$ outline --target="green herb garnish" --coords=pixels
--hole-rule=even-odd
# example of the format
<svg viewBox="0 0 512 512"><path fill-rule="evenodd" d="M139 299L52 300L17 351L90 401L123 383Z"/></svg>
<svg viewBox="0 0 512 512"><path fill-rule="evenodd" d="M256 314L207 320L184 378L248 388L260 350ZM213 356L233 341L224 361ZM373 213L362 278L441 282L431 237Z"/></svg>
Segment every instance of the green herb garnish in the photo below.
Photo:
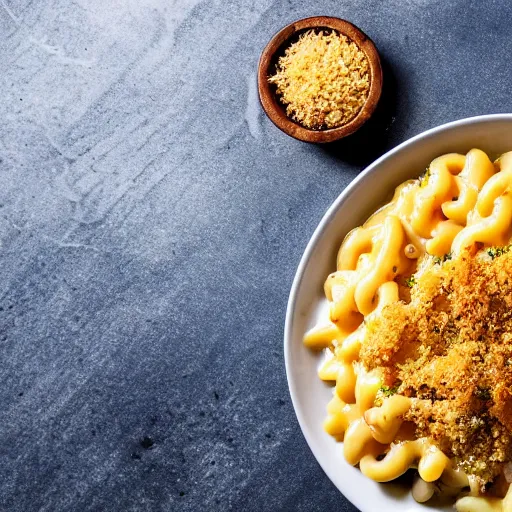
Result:
<svg viewBox="0 0 512 512"><path fill-rule="evenodd" d="M474 394L476 398L483 401L487 401L491 399L491 395L490 388L486 387L480 387L480 386L475 389Z"/></svg>
<svg viewBox="0 0 512 512"><path fill-rule="evenodd" d="M394 385L396 386L391 387L383 385L379 390L382 393L384 397L389 397L396 394L400 385L401 384Z"/></svg>
<svg viewBox="0 0 512 512"><path fill-rule="evenodd" d="M434 264L440 265L440 264L452 259L452 253L450 252L448 253L446 253L443 257L435 256L433 258Z"/></svg>
<svg viewBox="0 0 512 512"><path fill-rule="evenodd" d="M511 250L512 246L508 245L509 246L497 247L491 247L487 249L487 253L491 258L493 260L497 257L509 252Z"/></svg>
<svg viewBox="0 0 512 512"><path fill-rule="evenodd" d="M414 274L407 278L405 280L405 285L410 288L412 288L415 283L416 285L416 280Z"/></svg>
<svg viewBox="0 0 512 512"><path fill-rule="evenodd" d="M420 177L419 179L420 183L420 187L422 188L426 186L427 186L431 173L430 167L427 167L424 172Z"/></svg>

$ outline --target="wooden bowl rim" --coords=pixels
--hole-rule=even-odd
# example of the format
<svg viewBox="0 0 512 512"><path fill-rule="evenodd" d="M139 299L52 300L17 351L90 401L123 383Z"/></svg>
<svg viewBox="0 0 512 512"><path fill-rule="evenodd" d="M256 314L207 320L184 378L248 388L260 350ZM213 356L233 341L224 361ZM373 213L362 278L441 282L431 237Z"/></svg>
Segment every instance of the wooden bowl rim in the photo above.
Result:
<svg viewBox="0 0 512 512"><path fill-rule="evenodd" d="M317 16L298 20L289 24L275 34L262 52L258 67L258 88L261 105L272 122L283 131L296 139L308 142L323 143L338 140L355 132L369 119L375 110L381 95L383 78L381 64L378 52L372 40L356 26L345 20L335 17ZM368 97L360 112L348 123L339 127L322 130L315 130L309 129L295 122L288 117L268 81L269 70L275 54L283 44L298 32L310 28L324 28L322 27L333 29L347 36L357 44L367 57L370 67L370 89Z"/></svg>

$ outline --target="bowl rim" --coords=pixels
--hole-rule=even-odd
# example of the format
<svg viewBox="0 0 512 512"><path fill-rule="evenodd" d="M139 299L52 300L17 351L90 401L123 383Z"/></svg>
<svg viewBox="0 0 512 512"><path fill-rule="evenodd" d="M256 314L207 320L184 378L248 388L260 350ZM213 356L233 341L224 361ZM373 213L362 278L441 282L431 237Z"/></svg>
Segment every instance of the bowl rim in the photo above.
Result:
<svg viewBox="0 0 512 512"><path fill-rule="evenodd" d="M291 362L293 318L295 313L299 290L307 266L315 247L337 212L343 205L362 180L378 169L382 162L391 158L405 149L421 140L426 139L432 135L437 134L463 126L494 121L512 121L512 113L500 113L474 116L445 123L422 132L406 140L379 157L356 176L338 196L324 214L314 231L302 255L293 280L287 306L284 330L284 360L288 387L292 403L299 425L308 445L316 460L336 488L354 505L362 510L366 505L357 489L339 489L325 463L315 447L315 443L307 427L303 412L299 407L298 399L294 381L291 376Z"/></svg>
<svg viewBox="0 0 512 512"><path fill-rule="evenodd" d="M355 132L369 120L378 105L382 93L383 81L383 73L379 53L372 39L358 27L349 21L341 18L329 16L314 16L297 20L286 25L273 36L262 51L258 65L257 75L259 99L264 111L272 122L281 130L288 135L298 140L314 143L326 143L341 139ZM317 28L329 28L347 36L354 41L367 58L370 69L370 89L366 100L363 106L356 116L346 124L335 128L320 130L315 130L307 128L294 121L287 116L268 82L268 75L270 66L277 51L291 38L300 31Z"/></svg>

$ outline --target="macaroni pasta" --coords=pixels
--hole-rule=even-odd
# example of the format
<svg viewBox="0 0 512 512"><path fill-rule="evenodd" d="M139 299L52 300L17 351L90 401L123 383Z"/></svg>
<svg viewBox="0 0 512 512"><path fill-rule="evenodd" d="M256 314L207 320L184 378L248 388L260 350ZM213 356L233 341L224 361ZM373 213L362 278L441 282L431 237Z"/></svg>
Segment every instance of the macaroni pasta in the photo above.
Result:
<svg viewBox="0 0 512 512"><path fill-rule="evenodd" d="M442 267L447 260L460 258L477 258L489 248L502 247L510 243L512 231L512 152L503 155L493 163L485 153L476 148L465 154L447 154L435 159L420 179L407 181L398 187L391 202L372 215L363 225L350 232L342 243L337 258L336 271L327 277L324 288L330 307L328 321L307 333L303 341L310 349L325 350L326 359L318 371L320 379L335 382L332 399L328 405L324 427L327 433L344 442L344 456L351 465L358 465L364 475L378 482L385 482L395 479L411 468L417 469L418 476L413 485L413 495L418 502L426 501L434 495L454 496L458 512L512 511L512 491L502 486L502 492L487 493L490 483L470 470L462 461L452 459L449 453L430 436L417 436L418 428L411 419L417 408L422 406L421 398L393 388L389 375L376 365L371 367L363 361L362 352L370 334L369 327L396 303L410 303L413 284L424 274L439 272L434 266ZM492 480L510 483L503 471L507 461L499 460L500 475ZM428 352L423 359L429 362Z"/></svg>

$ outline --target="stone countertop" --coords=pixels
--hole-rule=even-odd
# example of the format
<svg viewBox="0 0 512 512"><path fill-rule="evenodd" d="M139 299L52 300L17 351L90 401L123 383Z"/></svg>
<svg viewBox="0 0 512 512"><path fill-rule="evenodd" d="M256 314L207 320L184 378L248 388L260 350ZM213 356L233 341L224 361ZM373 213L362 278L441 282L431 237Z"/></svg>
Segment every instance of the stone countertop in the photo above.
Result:
<svg viewBox="0 0 512 512"><path fill-rule="evenodd" d="M9 512L56 511L355 511L324 475L304 441L291 405L284 370L282 340L286 303L293 276L308 239L328 206L368 162L405 139L441 123L472 115L512 111L510 71L512 5L507 1L362 0L358 1L214 0L0 0L0 355L0 510ZM385 62L388 92L380 129L353 143L327 147L312 146L287 138L264 117L257 100L255 70L260 52L273 33L292 20L317 14L344 17L362 28L375 41Z"/></svg>

